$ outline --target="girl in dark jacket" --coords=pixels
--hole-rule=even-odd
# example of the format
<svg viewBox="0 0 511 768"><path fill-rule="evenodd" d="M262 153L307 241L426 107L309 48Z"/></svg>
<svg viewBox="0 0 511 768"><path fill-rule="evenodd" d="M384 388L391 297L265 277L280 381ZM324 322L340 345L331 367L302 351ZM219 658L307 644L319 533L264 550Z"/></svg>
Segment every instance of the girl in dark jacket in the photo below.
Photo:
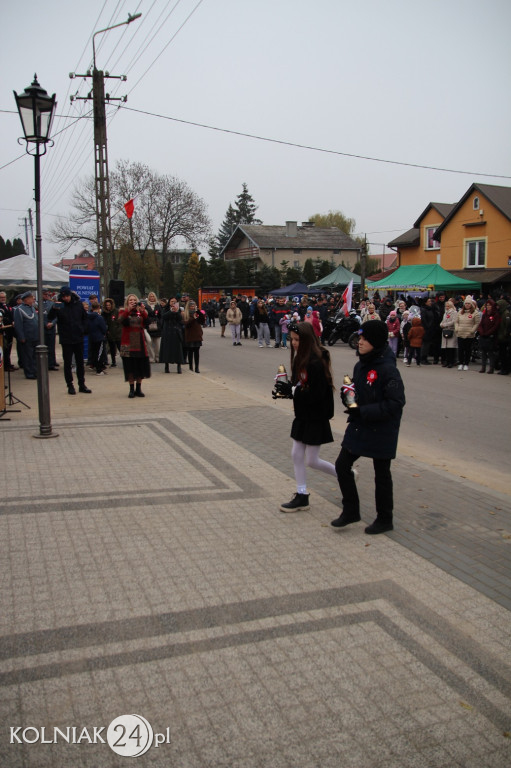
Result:
<svg viewBox="0 0 511 768"><path fill-rule="evenodd" d="M484 373L486 370L486 364L488 360L489 367L487 373L494 374L496 344L497 332L501 321L501 317L496 305L492 299L488 299L485 305L478 329L479 337L479 346L481 353L481 368L479 373Z"/></svg>
<svg viewBox="0 0 511 768"><path fill-rule="evenodd" d="M203 326L205 322L205 313L199 311L195 302L189 299L185 307L183 316L184 322L184 344L186 353L188 357L189 368L193 371L193 362L195 365L195 372L199 374L199 361L200 347L202 346L203 332Z"/></svg>
<svg viewBox="0 0 511 768"><path fill-rule="evenodd" d="M310 323L302 322L289 325L291 348L291 383L276 384L276 391L293 399L295 417L291 428L292 448L292 455L297 492L291 501L280 506L281 512L291 512L309 509L309 496L306 483L306 467L308 466L336 477L336 471L333 464L319 458L320 447L324 443L334 442L329 421L334 415L333 390L333 382L329 352L321 346Z"/></svg>
<svg viewBox="0 0 511 768"><path fill-rule="evenodd" d="M363 324L359 332L359 361L355 366L353 379L356 395L356 406L347 408L348 422L340 453L335 465L341 490L343 510L339 518L331 522L334 527L342 527L360 520L360 504L352 466L362 456L372 458L375 472L375 482L376 520L364 530L368 534L379 534L393 529L393 486L390 468L391 460L395 458L402 411L405 404L404 387L397 367L395 358L387 342L388 332L386 324L380 321L370 321Z"/></svg>

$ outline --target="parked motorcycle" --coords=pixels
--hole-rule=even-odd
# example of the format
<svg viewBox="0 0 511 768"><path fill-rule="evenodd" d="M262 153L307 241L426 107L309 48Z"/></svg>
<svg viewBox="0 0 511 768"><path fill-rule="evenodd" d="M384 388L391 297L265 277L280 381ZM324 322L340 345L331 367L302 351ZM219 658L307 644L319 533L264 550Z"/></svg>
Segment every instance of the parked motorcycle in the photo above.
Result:
<svg viewBox="0 0 511 768"><path fill-rule="evenodd" d="M361 325L361 320L356 311L352 309L347 317L342 310L338 311L333 320L333 326L327 337L327 342L328 346L333 346L340 338L344 343L348 343L355 350L357 339L353 338L358 336L358 331Z"/></svg>

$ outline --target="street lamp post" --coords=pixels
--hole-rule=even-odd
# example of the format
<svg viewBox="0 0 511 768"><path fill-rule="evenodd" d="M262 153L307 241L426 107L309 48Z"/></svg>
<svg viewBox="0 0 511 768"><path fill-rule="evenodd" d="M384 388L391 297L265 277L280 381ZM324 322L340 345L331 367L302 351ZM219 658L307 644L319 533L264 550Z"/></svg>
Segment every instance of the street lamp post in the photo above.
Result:
<svg viewBox="0 0 511 768"><path fill-rule="evenodd" d="M34 156L35 166L35 184L34 191L36 226L36 252L37 290L39 306L38 318L39 336L39 344L36 348L37 378L39 417L39 433L33 436L40 438L57 437L52 431L50 408L48 365L48 349L45 343L42 291L43 286L40 205L40 157L46 153L47 144L51 141L49 136L56 106L55 93L52 97L39 85L36 74L31 86L25 89L23 94L19 95L14 91L14 95L22 124L27 153ZM30 144L35 144L35 149L30 152Z"/></svg>

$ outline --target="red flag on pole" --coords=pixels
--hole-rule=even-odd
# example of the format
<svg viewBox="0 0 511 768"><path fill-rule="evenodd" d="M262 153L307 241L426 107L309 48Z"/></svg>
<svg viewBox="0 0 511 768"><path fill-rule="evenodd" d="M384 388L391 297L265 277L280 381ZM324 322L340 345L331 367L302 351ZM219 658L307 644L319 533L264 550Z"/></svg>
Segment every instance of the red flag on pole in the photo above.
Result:
<svg viewBox="0 0 511 768"><path fill-rule="evenodd" d="M134 199L132 199L127 202L124 206L126 213L128 219L131 219L133 215L134 211Z"/></svg>
<svg viewBox="0 0 511 768"><path fill-rule="evenodd" d="M351 311L352 303L353 282L353 278L346 288L342 295L343 305L345 315L348 316L350 309Z"/></svg>

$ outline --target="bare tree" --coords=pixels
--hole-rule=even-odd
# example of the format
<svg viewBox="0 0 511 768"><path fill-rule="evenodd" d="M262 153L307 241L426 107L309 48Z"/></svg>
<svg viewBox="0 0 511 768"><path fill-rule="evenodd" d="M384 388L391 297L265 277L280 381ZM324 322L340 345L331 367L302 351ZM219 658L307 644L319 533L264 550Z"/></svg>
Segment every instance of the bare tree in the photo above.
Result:
<svg viewBox="0 0 511 768"><path fill-rule="evenodd" d="M117 277L122 266L122 245L129 245L143 261L149 252L159 254L162 270L166 265L174 239L183 238L191 248L208 241L211 234L211 222L208 216L205 202L183 181L172 176L156 174L143 164L120 159L110 175L110 189L112 220L112 243L115 253L113 276ZM96 245L95 204L95 180L91 178L78 183L72 195L72 213L67 219L59 220L52 230L51 237L63 253L82 243ZM135 197L135 209L132 219L127 219L124 210L124 203Z"/></svg>

